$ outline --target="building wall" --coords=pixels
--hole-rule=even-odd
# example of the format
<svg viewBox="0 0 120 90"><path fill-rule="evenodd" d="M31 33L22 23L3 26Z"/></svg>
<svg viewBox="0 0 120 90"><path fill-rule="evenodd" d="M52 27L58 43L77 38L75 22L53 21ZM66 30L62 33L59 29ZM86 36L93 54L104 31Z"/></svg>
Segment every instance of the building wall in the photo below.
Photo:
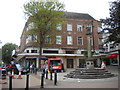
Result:
<svg viewBox="0 0 120 90"><path fill-rule="evenodd" d="M91 45L92 49L99 50L99 48L102 48L102 45L99 45L98 39L101 38L102 38L102 34L99 34L98 31L98 26L102 24L98 21L91 19L83 19L75 18L77 19L71 18L67 18L63 20L67 21L65 22L68 23L64 25L62 25L62 29L59 35L63 36L62 37L62 44L58 45L55 43L55 39L52 39L52 44L48 44L47 46L47 44L43 45L43 50L48 49L46 50L56 49L58 50L58 54L44 54L43 52L43 57L46 57L47 55L56 57L59 57L63 59L64 67L67 68L67 59L73 59L73 68L77 68L79 64L78 64L82 59L84 57L79 55L84 55L80 53L82 52L81 51L86 49L87 47L87 37L86 32L87 28L86 30L87 25L89 25L89 24L93 26L91 37L92 36L94 40L94 42L92 46ZM38 55L38 50L37 53L26 53L26 50L30 50L38 48L37 47L37 42L32 42L26 43L27 35L24 33L26 33L28 29L27 28L27 24L26 24L20 39L21 39L20 49L22 53L21 54L31 58L31 56L36 56L37 59ZM73 37L73 44L71 45L67 45L67 36L69 36L69 35ZM77 37L79 36L83 37L83 45L78 45L77 42ZM83 30L82 32L78 32L77 29L77 24L79 24L83 25ZM68 24L73 24L72 25L72 31L67 31L67 25ZM66 54L66 51L74 51L74 54ZM79 60L80 58L81 60Z"/></svg>

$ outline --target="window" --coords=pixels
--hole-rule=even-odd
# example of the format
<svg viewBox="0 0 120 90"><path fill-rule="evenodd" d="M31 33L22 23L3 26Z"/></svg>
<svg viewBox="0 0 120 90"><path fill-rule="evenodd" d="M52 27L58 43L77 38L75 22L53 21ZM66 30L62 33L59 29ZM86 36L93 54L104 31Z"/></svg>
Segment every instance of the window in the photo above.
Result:
<svg viewBox="0 0 120 90"><path fill-rule="evenodd" d="M26 43L31 42L37 42L37 35L28 35L27 40L26 38Z"/></svg>
<svg viewBox="0 0 120 90"><path fill-rule="evenodd" d="M57 24L57 30L62 30L62 25L61 24Z"/></svg>
<svg viewBox="0 0 120 90"><path fill-rule="evenodd" d="M78 37L78 45L83 45L83 38L82 37Z"/></svg>
<svg viewBox="0 0 120 90"><path fill-rule="evenodd" d="M56 36L56 44L62 44L62 40L61 36L57 35L59 36Z"/></svg>
<svg viewBox="0 0 120 90"><path fill-rule="evenodd" d="M68 45L72 45L73 41L72 40L72 36L67 36L67 43Z"/></svg>
<svg viewBox="0 0 120 90"><path fill-rule="evenodd" d="M43 50L43 53L55 54L58 54L58 50Z"/></svg>
<svg viewBox="0 0 120 90"><path fill-rule="evenodd" d="M66 54L74 54L74 51L66 51Z"/></svg>
<svg viewBox="0 0 120 90"><path fill-rule="evenodd" d="M82 25L78 24L77 27L77 31L81 32L82 30Z"/></svg>
<svg viewBox="0 0 120 90"><path fill-rule="evenodd" d="M29 23L28 26L28 30L30 30L34 28L34 23Z"/></svg>
<svg viewBox="0 0 120 90"><path fill-rule="evenodd" d="M87 25L86 30L87 28L87 32L91 33L92 31L92 25Z"/></svg>
<svg viewBox="0 0 120 90"><path fill-rule="evenodd" d="M37 42L37 35L32 35L32 41Z"/></svg>
<svg viewBox="0 0 120 90"><path fill-rule="evenodd" d="M67 24L67 31L72 31L72 24Z"/></svg>
<svg viewBox="0 0 120 90"><path fill-rule="evenodd" d="M81 51L81 54L86 54L88 52L86 51Z"/></svg>
<svg viewBox="0 0 120 90"><path fill-rule="evenodd" d="M29 50L26 50L27 53L29 53Z"/></svg>
<svg viewBox="0 0 120 90"><path fill-rule="evenodd" d="M37 53L37 50L31 50L31 53Z"/></svg>
<svg viewBox="0 0 120 90"><path fill-rule="evenodd" d="M99 34L102 30L102 28L100 24L98 27L98 32Z"/></svg>
<svg viewBox="0 0 120 90"><path fill-rule="evenodd" d="M45 38L45 44L47 44L51 43L51 40L50 35L47 35Z"/></svg>
<svg viewBox="0 0 120 90"><path fill-rule="evenodd" d="M29 34L26 40L26 44L27 43L32 41L32 36L30 35Z"/></svg>

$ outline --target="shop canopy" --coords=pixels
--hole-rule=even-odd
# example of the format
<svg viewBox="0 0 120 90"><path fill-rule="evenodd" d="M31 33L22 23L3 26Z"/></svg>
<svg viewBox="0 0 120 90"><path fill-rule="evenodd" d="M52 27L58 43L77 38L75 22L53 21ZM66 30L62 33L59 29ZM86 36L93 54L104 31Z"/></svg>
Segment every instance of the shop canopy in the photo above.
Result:
<svg viewBox="0 0 120 90"><path fill-rule="evenodd" d="M117 57L118 53L114 53L110 56L105 57L103 58L108 58Z"/></svg>

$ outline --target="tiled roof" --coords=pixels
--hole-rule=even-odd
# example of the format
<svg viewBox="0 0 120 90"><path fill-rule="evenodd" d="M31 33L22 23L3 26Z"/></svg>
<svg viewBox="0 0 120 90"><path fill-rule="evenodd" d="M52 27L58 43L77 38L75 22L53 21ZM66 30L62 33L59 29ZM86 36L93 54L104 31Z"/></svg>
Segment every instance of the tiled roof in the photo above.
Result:
<svg viewBox="0 0 120 90"><path fill-rule="evenodd" d="M89 20L95 20L93 17L88 14L80 13L69 12L65 12L65 16L68 18L76 19Z"/></svg>

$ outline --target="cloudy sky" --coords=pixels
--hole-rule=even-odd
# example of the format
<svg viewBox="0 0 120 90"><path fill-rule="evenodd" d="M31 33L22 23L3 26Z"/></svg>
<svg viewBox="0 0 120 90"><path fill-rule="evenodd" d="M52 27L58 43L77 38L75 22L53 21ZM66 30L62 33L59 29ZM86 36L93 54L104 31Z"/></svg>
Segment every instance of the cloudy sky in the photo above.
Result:
<svg viewBox="0 0 120 90"><path fill-rule="evenodd" d="M0 5L0 12L1 10L0 19L0 41L3 43L1 44L0 45L1 46L7 43L13 43L19 45L20 43L20 37L26 21L24 16L23 9L23 4L27 1L29 0L1 0ZM104 18L109 17L109 2L114 1L116 0L58 0L61 2L65 4L65 10L70 12L87 13L89 14L97 20L102 19L100 18L106 19Z"/></svg>

